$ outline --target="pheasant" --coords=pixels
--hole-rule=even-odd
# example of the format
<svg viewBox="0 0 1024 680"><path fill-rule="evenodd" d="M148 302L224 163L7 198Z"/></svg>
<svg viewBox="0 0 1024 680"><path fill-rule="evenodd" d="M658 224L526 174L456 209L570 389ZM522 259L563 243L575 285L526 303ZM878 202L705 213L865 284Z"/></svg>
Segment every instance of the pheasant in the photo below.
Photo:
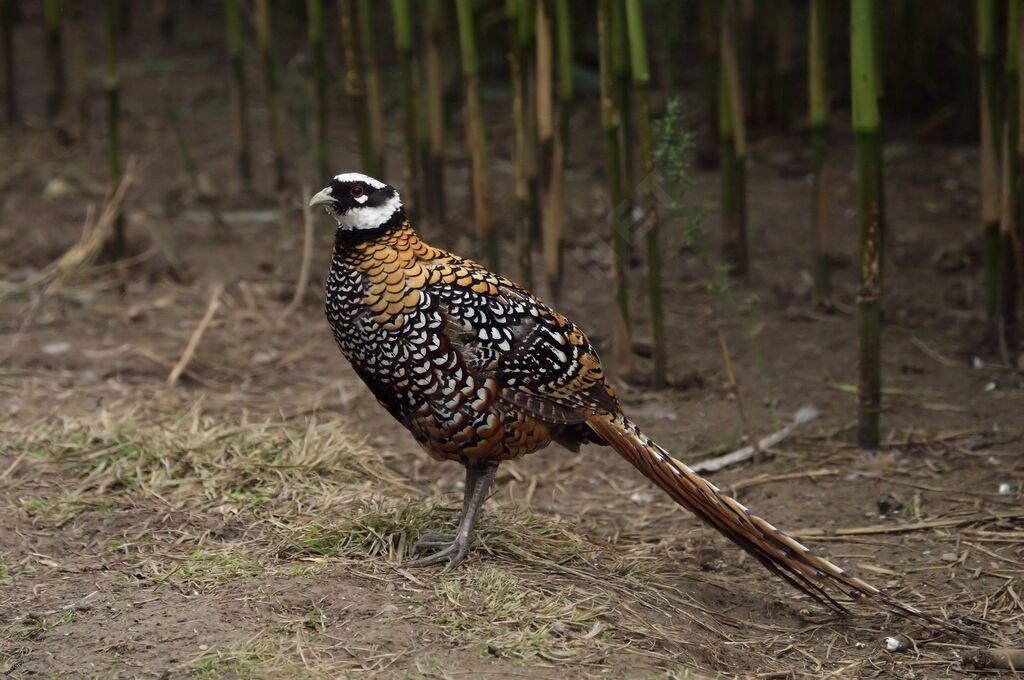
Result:
<svg viewBox="0 0 1024 680"><path fill-rule="evenodd" d="M574 451L587 442L611 447L673 499L757 559L764 567L830 609L847 612L834 595L874 598L899 612L950 626L892 598L804 547L670 455L624 415L594 347L577 326L515 283L489 271L481 265L423 242L407 220L399 194L393 187L360 173L337 174L309 203L323 208L337 223L333 260L326 283L325 311L338 347L384 408L435 458L461 462L466 470L464 502L455 535L426 533L414 547L410 568L442 563L449 569L464 561L474 537L474 528L500 462L541 450L554 441Z"/></svg>

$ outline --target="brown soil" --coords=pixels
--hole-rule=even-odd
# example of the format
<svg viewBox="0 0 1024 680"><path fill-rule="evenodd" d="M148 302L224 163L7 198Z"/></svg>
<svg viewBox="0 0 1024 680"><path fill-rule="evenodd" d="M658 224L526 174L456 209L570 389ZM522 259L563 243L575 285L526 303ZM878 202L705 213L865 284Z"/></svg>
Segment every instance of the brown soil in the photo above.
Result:
<svg viewBox="0 0 1024 680"><path fill-rule="evenodd" d="M977 672L963 660L978 644L949 634L932 639L926 628L859 603L847 619L830 617L661 496L625 462L603 448L573 454L556 447L502 467L481 528L480 547L456 573L395 569L419 531L455 519L461 470L429 460L375 402L334 348L319 306L319 282L287 322L277 321L294 291L303 242L297 189L281 217L271 192L263 109L253 108L259 193L241 194L233 177L227 103L218 69L219 25L211 19L169 49L140 24L126 54L124 149L139 158L126 207L136 264L79 271L54 290L20 285L78 240L88 208L101 202L106 169L100 98L74 146L61 146L39 117L0 135L2 197L0 217L0 333L0 675L15 677L334 677L369 672L388 677L686 677L961 677ZM800 405L815 404L825 415L762 460L721 472L714 481L773 522L819 546L838 562L911 604L959 621L988 620L991 636L1005 646L1021 646L1024 458L1022 376L980 351L976 152L968 147L892 145L887 170L889 225L886 291L884 447L874 455L853 447L856 369L855 268L837 269L837 310L826 314L810 301L807 268L810 257L808 158L801 138L775 138L755 143L749 179L753 270L750 286L709 293L711 274L698 255L666 245L672 390L617 381L628 413L654 438L688 462L736 448L744 432L726 382L718 333L728 338L750 431L760 436L783 425ZM569 181L570 243L566 292L558 307L606 347L610 336L601 152L595 101L577 107ZM466 159L454 130L447 170L451 222L423 229L436 244L473 254ZM160 87L173 88L193 154L230 229L222 234L191 192L159 104ZM838 252L855 253L851 149L843 142L836 150L835 233ZM179 385L165 384L205 308L215 282L225 284L223 303ZM704 230L714 253L718 174L699 170L690 201L708 206ZM346 115L333 118L334 165L357 167ZM43 65L23 63L24 111L42 111ZM494 172L502 230L510 230L511 178L503 162ZM313 271L320 282L330 257L331 227L318 218ZM147 236L153 229L170 243L185 272L177 283ZM305 175L305 145L290 119L293 175ZM508 158L503 115L494 108L495 158ZM883 640L901 632L916 641L911 651L887 653ZM32 51L40 37L27 25L17 34L20 54ZM99 39L86 43L91 61L98 61Z"/></svg>

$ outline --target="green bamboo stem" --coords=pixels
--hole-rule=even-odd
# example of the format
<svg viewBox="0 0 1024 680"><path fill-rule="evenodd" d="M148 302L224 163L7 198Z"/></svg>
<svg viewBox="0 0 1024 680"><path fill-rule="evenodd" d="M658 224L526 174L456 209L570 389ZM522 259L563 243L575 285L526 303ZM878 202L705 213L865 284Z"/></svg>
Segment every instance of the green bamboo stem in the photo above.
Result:
<svg viewBox="0 0 1024 680"><path fill-rule="evenodd" d="M171 42L175 36L176 28L176 16L172 0L156 0L154 7L154 12L156 16L159 33L163 42Z"/></svg>
<svg viewBox="0 0 1024 680"><path fill-rule="evenodd" d="M627 266L633 258L633 232L636 226L632 216L635 203L635 193L636 183L634 175L633 132L634 114L632 110L630 59L624 0L615 0L610 6L609 23L611 34L611 60L614 90L619 117L619 148L623 198L626 204L623 208L623 214L628 223L629 231L626 244L627 250Z"/></svg>
<svg viewBox="0 0 1024 680"><path fill-rule="evenodd" d="M731 3L733 15L731 24L734 36L743 36L731 47L736 56L740 96L750 107L749 123L754 126L763 124L770 107L765 86L765 72L770 66L766 41L761 30L763 25L770 17L757 11L758 0L719 0L723 7Z"/></svg>
<svg viewBox="0 0 1024 680"><path fill-rule="evenodd" d="M106 58L106 68L104 86L107 97L108 119L108 152L110 167L110 190L112 194L121 181L123 173L121 155L120 124L120 76L118 50L119 22L121 15L121 0L103 0L102 9ZM120 259L126 254L126 236L123 215L120 211L115 220L112 242L108 244L108 251L112 259Z"/></svg>
<svg viewBox="0 0 1024 680"><path fill-rule="evenodd" d="M629 307L627 258L629 249L628 241L630 236L629 211L622 185L622 162L620 150L620 116L613 63L613 35L615 31L613 5L619 0L598 0L598 22L601 85L601 117L605 140L607 176L609 185L611 242L613 250L613 279L615 291L615 318L613 326L613 358L612 369L621 374L627 374L632 370L631 317Z"/></svg>
<svg viewBox="0 0 1024 680"><path fill-rule="evenodd" d="M287 181L282 131L280 121L277 64L274 53L274 42L270 0L256 0L256 18L258 46L260 54L269 134L273 158L274 188L280 192L285 188Z"/></svg>
<svg viewBox="0 0 1024 680"><path fill-rule="evenodd" d="M327 90L327 74L324 41L324 28L322 0L307 0L307 36L311 55L312 79L312 108L314 120L313 130L314 138L312 143L314 164L317 176L325 178L331 176L328 148L328 113Z"/></svg>
<svg viewBox="0 0 1024 680"><path fill-rule="evenodd" d="M794 57L795 41L795 33L793 29L798 23L797 10L793 0L778 0L774 12L776 34L775 41L774 77L771 86L772 103L771 108L775 123L781 131L788 132L794 120L793 105L798 99L796 91L796 61Z"/></svg>
<svg viewBox="0 0 1024 680"><path fill-rule="evenodd" d="M396 45L399 56L400 68L401 105L403 118L403 132L405 147L403 170L406 189L403 195L406 205L406 210L411 213L419 209L420 203L419 171L419 149L417 129L417 118L414 45L412 23L412 11L408 0L392 0Z"/></svg>
<svg viewBox="0 0 1024 680"><path fill-rule="evenodd" d="M652 385L663 388L667 383L667 352L662 294L660 236L654 181L654 162L649 100L650 76L641 0L626 0L626 16L628 28L631 64L637 145L642 174L645 180L641 185L642 195L639 199L643 209L642 229L646 244L647 270L647 292L653 343Z"/></svg>
<svg viewBox="0 0 1024 680"><path fill-rule="evenodd" d="M538 166L540 170L538 190L541 213L543 254L545 278L552 300L556 302L560 299L562 279L565 223L564 148L561 133L566 112L561 109L569 105L562 101L561 80L559 84L559 110L557 123L554 102L555 88L554 65L556 48L552 24L551 10L559 11L552 0L540 0L536 5L536 36L537 94ZM568 57L571 66L571 52ZM561 57L561 44L558 48Z"/></svg>
<svg viewBox="0 0 1024 680"><path fill-rule="evenodd" d="M1019 291L1015 244L1020 222L1021 166L1015 147L1019 134L1019 71L1021 0L1009 0L1007 6L1005 62L1004 71L1004 112L1001 145L1002 168L1000 197L1001 201L999 260L997 273L999 293L999 327L1001 346L1006 348L1009 355L1015 354L1018 340L1018 324L1017 311Z"/></svg>
<svg viewBox="0 0 1024 680"><path fill-rule="evenodd" d="M478 235L486 264L496 272L500 267L500 258L491 197L491 184L487 144L479 92L479 70L475 21L472 0L456 0L462 70L465 90L465 119L466 143L471 157L474 215Z"/></svg>
<svg viewBox="0 0 1024 680"><path fill-rule="evenodd" d="M525 109L525 134L524 161L527 192L526 203L530 237L526 257L530 257L532 244L540 241L541 237L537 192L538 174L537 154L538 134L538 122L535 115L537 100L536 89L536 4L538 0L513 0L519 3L521 10L518 15L518 44L522 56L523 72L523 97Z"/></svg>
<svg viewBox="0 0 1024 680"><path fill-rule="evenodd" d="M13 35L13 26L15 14L15 0L0 0L0 49L2 53L5 91L4 95L6 120L8 124L13 125L19 119L16 89L16 81L14 64Z"/></svg>
<svg viewBox="0 0 1024 680"><path fill-rule="evenodd" d="M515 258L517 279L523 286L532 287L532 249L537 211L534 170L536 166L534 156L535 149L536 119L534 115L532 84L534 76L532 68L533 28L535 24L535 8L530 0L506 0L506 16L510 29L510 40L509 61L513 92L513 116L515 141L514 165L515 171L514 190L516 201Z"/></svg>
<svg viewBox="0 0 1024 680"><path fill-rule="evenodd" d="M444 8L441 0L428 0L425 34L425 66L427 122L427 149L424 174L425 206L431 220L438 225L444 223L446 210L444 175L444 163L445 121L443 55L444 29Z"/></svg>
<svg viewBox="0 0 1024 680"><path fill-rule="evenodd" d="M1016 137L1010 137L1015 146L1016 162L1016 230L1010 233L1014 263L1018 278L1016 284L1017 297L1020 297L1024 288L1024 106L1021 106L1021 95L1024 91L1024 8L1019 7L1020 0L1013 0L1019 5L1016 9L1017 20L1016 52L1013 56L1017 59L1016 68L1017 81L1010 86L1016 90L1017 104ZM1018 343L1020 339L1018 326Z"/></svg>
<svg viewBox="0 0 1024 680"><path fill-rule="evenodd" d="M252 185L250 138L248 112L248 98L244 64L242 22L239 0L224 0L226 34L231 76L233 132L236 154L236 163L243 189L250 190Z"/></svg>
<svg viewBox="0 0 1024 680"><path fill-rule="evenodd" d="M134 2L128 1L120 0L120 7L118 20L118 31L121 36L125 36L130 33L133 25L134 11Z"/></svg>
<svg viewBox="0 0 1024 680"><path fill-rule="evenodd" d="M809 27L808 81L809 93L809 116L813 149L813 180L812 225L815 248L814 257L814 275L816 298L822 302L827 302L832 296L829 194L831 170L828 144L830 121L830 92L828 80L828 49L829 0L811 0Z"/></svg>
<svg viewBox="0 0 1024 680"><path fill-rule="evenodd" d="M554 0L555 28L558 71L558 99L559 105L557 115L558 120L557 125L559 139L562 149L563 163L568 163L571 116L574 94L573 55L572 26L568 0Z"/></svg>
<svg viewBox="0 0 1024 680"><path fill-rule="evenodd" d="M715 145L720 142L721 137L718 125L720 104L719 100L721 59L719 41L720 33L719 0L700 0L698 7L698 20L702 53L701 86L704 105L703 114L706 118L707 134L699 136L698 141L701 145L700 155L702 162L713 168L719 160L718 156L719 150Z"/></svg>
<svg viewBox="0 0 1024 680"><path fill-rule="evenodd" d="M722 168L722 189L721 208L723 227L723 259L731 268L731 273L744 281L749 275L749 260L747 239L746 172L746 157L747 149L744 113L737 46L735 0L725 0L720 9L721 30L720 41L719 115L718 122Z"/></svg>
<svg viewBox="0 0 1024 680"><path fill-rule="evenodd" d="M866 449L876 449L879 443L879 424L881 404L881 336L882 258L884 221L882 195L882 150L878 96L879 92L875 42L876 30L874 23L877 19L873 0L851 0L851 58L852 124L856 142L856 161L860 239L860 287L858 294L860 354L859 358L858 413L858 445Z"/></svg>
<svg viewBox="0 0 1024 680"><path fill-rule="evenodd" d="M999 305L998 281L999 253L999 221L1000 217L998 140L1000 132L998 97L998 65L996 51L996 0L977 0L977 14L980 102L981 214L983 246L983 269L986 316L991 326L996 323Z"/></svg>
<svg viewBox="0 0 1024 680"><path fill-rule="evenodd" d="M51 120L57 117L62 110L66 96L65 63L62 36L62 24L61 17L63 9L61 0L44 0L43 10L46 38L46 53L49 82L46 97L46 105L47 115Z"/></svg>
<svg viewBox="0 0 1024 680"><path fill-rule="evenodd" d="M370 0L358 0L357 13L357 23L362 41L362 55L365 73L366 94L370 125L370 137L373 142L375 159L373 165L375 178L386 181L386 154L384 124L380 80L377 55L376 38L373 21L373 5Z"/></svg>
<svg viewBox="0 0 1024 680"><path fill-rule="evenodd" d="M377 178L376 157L370 126L365 83L358 51L358 41L355 22L354 0L338 0L339 25L340 29L340 47L346 72L346 89L356 127L362 168L363 172Z"/></svg>
<svg viewBox="0 0 1024 680"><path fill-rule="evenodd" d="M86 34L87 29L80 5L70 4L64 27L64 47L67 83L67 99L64 108L72 111L73 115L67 117L67 134L73 139L80 139L87 135L90 127L92 88L90 82L88 56L89 38Z"/></svg>

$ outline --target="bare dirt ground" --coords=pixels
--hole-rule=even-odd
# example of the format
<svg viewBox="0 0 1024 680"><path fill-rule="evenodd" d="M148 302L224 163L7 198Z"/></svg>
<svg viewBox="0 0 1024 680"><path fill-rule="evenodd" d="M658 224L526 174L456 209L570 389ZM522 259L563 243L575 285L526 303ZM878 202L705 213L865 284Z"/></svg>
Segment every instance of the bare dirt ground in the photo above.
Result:
<svg viewBox="0 0 1024 680"><path fill-rule="evenodd" d="M303 241L297 189L283 214L271 193L262 108L254 108L260 193L242 194L233 178L227 105L218 68L219 35L198 27L176 47L195 56L172 59L140 24L127 59L125 149L139 158L126 206L135 264L91 268L47 290L22 284L78 240L88 206L101 203L106 171L99 97L91 125L73 146L60 146L38 118L0 136L0 206L0 521L0 675L15 677L471 677L956 677L999 673L969 663L976 644L856 603L849 619L829 616L667 500L611 451L593 448L576 455L557 448L502 466L472 557L455 573L397 568L419 534L456 521L462 470L430 460L375 402L335 350L319 307L319 283L329 261L332 233L326 219L317 221L312 289L288 320L279 320L295 289ZM799 137L757 141L749 179L753 269L751 287L709 292L710 271L693 252L672 252L666 280L674 388L661 391L619 380L626 412L679 457L691 462L739 446L743 430L727 386L717 333L728 337L751 430L760 436L781 426L801 404L815 404L825 415L762 459L718 474L715 481L762 515L904 601L959 621L987 620L995 642L1018 648L1024 635L1021 575L1024 571L1024 393L1020 373L987 355L975 362L982 325L978 295L976 153L968 148L892 144L886 168L890 223L885 336L885 445L879 454L862 454L852 445L856 376L853 266L837 271L838 310L824 314L809 300L808 145ZM577 114L571 162L569 284L560 308L606 346L610 325L597 103L583 101ZM195 159L229 225L225 234L193 196L158 102L160 87L173 87ZM449 168L451 222L423 229L438 244L473 253L467 210L468 163L453 132ZM835 234L840 252L854 253L852 156L845 142L837 151ZM220 283L220 306L178 386L165 383ZM506 132L494 101L497 205L512 205ZM718 174L698 171L692 200L709 208L705 229L714 244ZM357 167L345 114L333 120L336 167ZM185 272L177 282L150 243L155 232L171 245ZM25 110L42 110L42 61L23 98ZM915 641L908 651L887 652L883 639L901 633ZM305 146L292 120L295 168L305 167ZM17 37L20 50L39 40L27 26Z"/></svg>

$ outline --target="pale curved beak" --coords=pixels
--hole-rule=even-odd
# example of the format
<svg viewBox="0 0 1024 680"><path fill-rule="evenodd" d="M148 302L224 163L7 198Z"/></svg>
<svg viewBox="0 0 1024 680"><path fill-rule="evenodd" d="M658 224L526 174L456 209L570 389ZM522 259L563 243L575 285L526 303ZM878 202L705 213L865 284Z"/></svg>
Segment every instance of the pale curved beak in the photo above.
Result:
<svg viewBox="0 0 1024 680"><path fill-rule="evenodd" d="M335 200L331 193L331 189L328 187L315 194L311 199L309 203L310 208L322 205L327 205L331 203Z"/></svg>

